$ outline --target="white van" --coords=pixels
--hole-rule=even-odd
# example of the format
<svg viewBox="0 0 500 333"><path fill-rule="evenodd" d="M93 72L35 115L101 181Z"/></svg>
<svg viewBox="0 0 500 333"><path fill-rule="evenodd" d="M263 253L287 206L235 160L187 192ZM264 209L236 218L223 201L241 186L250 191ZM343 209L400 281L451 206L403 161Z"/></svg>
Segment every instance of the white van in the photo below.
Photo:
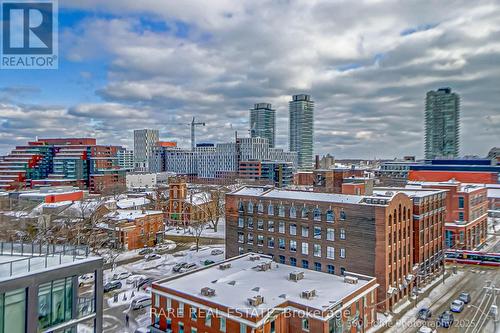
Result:
<svg viewBox="0 0 500 333"><path fill-rule="evenodd" d="M133 300L131 304L131 308L134 310L141 309L147 307L151 305L151 296L138 296Z"/></svg>

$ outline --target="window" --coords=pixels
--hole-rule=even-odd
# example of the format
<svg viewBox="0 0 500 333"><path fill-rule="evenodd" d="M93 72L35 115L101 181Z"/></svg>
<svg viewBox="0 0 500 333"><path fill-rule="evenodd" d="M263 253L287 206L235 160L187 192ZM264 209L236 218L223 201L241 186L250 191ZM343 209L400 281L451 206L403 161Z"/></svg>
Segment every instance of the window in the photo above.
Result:
<svg viewBox="0 0 500 333"><path fill-rule="evenodd" d="M326 221L329 222L333 223L335 218L335 216L333 210L329 209L328 211L327 209L326 216Z"/></svg>
<svg viewBox="0 0 500 333"><path fill-rule="evenodd" d="M179 302L178 306L177 315L179 317L183 317L184 315L184 303L180 302ZM180 324L182 324L181 322Z"/></svg>
<svg viewBox="0 0 500 333"><path fill-rule="evenodd" d="M305 331L309 331L309 323L308 319L304 318L303 320L302 318L302 330Z"/></svg>
<svg viewBox="0 0 500 333"><path fill-rule="evenodd" d="M264 223L262 219L259 219L258 221L257 230L264 230Z"/></svg>
<svg viewBox="0 0 500 333"><path fill-rule="evenodd" d="M285 222L283 221L279 221L279 227L278 232L284 234L285 232Z"/></svg>
<svg viewBox="0 0 500 333"><path fill-rule="evenodd" d="M278 239L279 243L279 249L285 250L286 246L285 245L285 239L281 238Z"/></svg>
<svg viewBox="0 0 500 333"><path fill-rule="evenodd" d="M334 247L332 247L328 246L327 249L327 258L330 259L335 259L335 251Z"/></svg>
<svg viewBox="0 0 500 333"><path fill-rule="evenodd" d="M179 333L184 333L184 324L181 322L178 323L179 327Z"/></svg>
<svg viewBox="0 0 500 333"><path fill-rule="evenodd" d="M242 232L238 232L238 243L244 243L244 233Z"/></svg>
<svg viewBox="0 0 500 333"><path fill-rule="evenodd" d="M262 235L258 235L257 238L257 245L259 246L263 246L264 244L264 236Z"/></svg>
<svg viewBox="0 0 500 333"><path fill-rule="evenodd" d="M259 201L257 208L258 213L261 214L263 213L263 204L260 202Z"/></svg>
<svg viewBox="0 0 500 333"><path fill-rule="evenodd" d="M197 328L191 328L191 333L197 333Z"/></svg>
<svg viewBox="0 0 500 333"><path fill-rule="evenodd" d="M39 328L45 328L62 323L63 322L72 319L72 308L73 294L72 277L68 278L57 280L43 284L39 286L38 301L39 323Z"/></svg>
<svg viewBox="0 0 500 333"><path fill-rule="evenodd" d="M290 260L290 264L291 266L295 266L297 265L297 261L296 258L291 257Z"/></svg>
<svg viewBox="0 0 500 333"><path fill-rule="evenodd" d="M240 323L240 333L245 333L247 332L247 328L245 324Z"/></svg>
<svg viewBox="0 0 500 333"><path fill-rule="evenodd" d="M270 324L270 333L276 333L276 325L274 319Z"/></svg>
<svg viewBox="0 0 500 333"><path fill-rule="evenodd" d="M327 264L327 272L330 274L335 274L335 269L334 265L329 264L328 266Z"/></svg>
<svg viewBox="0 0 500 333"><path fill-rule="evenodd" d="M197 308L196 307L192 307L190 308L191 320L196 321L198 316L197 312Z"/></svg>
<svg viewBox="0 0 500 333"><path fill-rule="evenodd" d="M309 265L307 260L302 260L302 268L307 269L309 268Z"/></svg>
<svg viewBox="0 0 500 333"><path fill-rule="evenodd" d="M268 247L270 248L274 248L274 244L275 240L274 242L274 237L268 237Z"/></svg>
<svg viewBox="0 0 500 333"><path fill-rule="evenodd" d="M345 258L346 256L345 248L341 248L340 251L340 258Z"/></svg>
<svg viewBox="0 0 500 333"><path fill-rule="evenodd" d="M464 197L458 197L458 208L462 209L463 207L464 209Z"/></svg>
<svg viewBox="0 0 500 333"><path fill-rule="evenodd" d="M239 202L239 206L238 210L240 213L244 212L244 205L242 201Z"/></svg>
<svg viewBox="0 0 500 333"><path fill-rule="evenodd" d="M304 242L302 242L302 243L302 254L307 255L309 254L308 248L309 250L308 243Z"/></svg>
<svg viewBox="0 0 500 333"><path fill-rule="evenodd" d="M344 210L341 210L340 215L340 220L346 220L346 214Z"/></svg>
<svg viewBox="0 0 500 333"><path fill-rule="evenodd" d="M272 203L271 202L268 206L268 215L274 215L274 207Z"/></svg>
<svg viewBox="0 0 500 333"><path fill-rule="evenodd" d="M0 331L7 333L25 333L26 308L26 289L17 289L0 295Z"/></svg>
<svg viewBox="0 0 500 333"><path fill-rule="evenodd" d="M327 240L332 241L334 241L334 234L335 236L334 229L332 228L327 228L327 232L326 234Z"/></svg>
<svg viewBox="0 0 500 333"><path fill-rule="evenodd" d="M253 223L253 219L252 217L248 217L247 221L248 225L249 230L250 229L253 229L254 225Z"/></svg>
<svg viewBox="0 0 500 333"><path fill-rule="evenodd" d="M285 217L285 208L281 203L278 209L278 215L281 217Z"/></svg>
<svg viewBox="0 0 500 333"><path fill-rule="evenodd" d="M309 218L308 217L308 211L306 207L303 207L301 211L301 217L305 219Z"/></svg>
<svg viewBox="0 0 500 333"><path fill-rule="evenodd" d="M458 215L458 220L460 221L464 221L464 214L463 212L459 212Z"/></svg>
<svg viewBox="0 0 500 333"><path fill-rule="evenodd" d="M314 227L314 238L317 239L321 239L321 227Z"/></svg>
<svg viewBox="0 0 500 333"><path fill-rule="evenodd" d="M317 244L314 244L313 247L313 255L317 257L321 257L321 245Z"/></svg>
<svg viewBox="0 0 500 333"><path fill-rule="evenodd" d="M247 243L249 244L253 244L253 234L249 233L247 236Z"/></svg>
<svg viewBox="0 0 500 333"><path fill-rule="evenodd" d="M249 214L253 214L254 206L252 202L248 202L248 207L247 209Z"/></svg>
<svg viewBox="0 0 500 333"><path fill-rule="evenodd" d="M314 269L317 271L321 271L321 263L317 262L315 262L314 265Z"/></svg>
<svg viewBox="0 0 500 333"><path fill-rule="evenodd" d="M321 221L321 210L319 208L315 208L313 212L313 217L315 221Z"/></svg>
<svg viewBox="0 0 500 333"><path fill-rule="evenodd" d="M306 226L302 226L301 229L301 233L302 237L308 237L309 235L309 228Z"/></svg>
<svg viewBox="0 0 500 333"><path fill-rule="evenodd" d="M219 320L219 330L222 332L226 332L226 321L225 317L220 317Z"/></svg>
<svg viewBox="0 0 500 333"><path fill-rule="evenodd" d="M268 232L274 232L274 221L268 221Z"/></svg>
<svg viewBox="0 0 500 333"><path fill-rule="evenodd" d="M341 267L341 275L344 276L345 275L345 271L346 271L344 267Z"/></svg>
<svg viewBox="0 0 500 333"><path fill-rule="evenodd" d="M346 229L342 228L340 230L340 239L346 239L346 235L345 230Z"/></svg>
<svg viewBox="0 0 500 333"><path fill-rule="evenodd" d="M285 256L281 255L279 257L279 261L281 264L285 264Z"/></svg>
<svg viewBox="0 0 500 333"><path fill-rule="evenodd" d="M206 312L205 321L205 326L210 327L212 326L212 320L211 322L212 317L212 313L209 311Z"/></svg>
<svg viewBox="0 0 500 333"><path fill-rule="evenodd" d="M157 295L153 294L154 304L155 307L160 307L160 295Z"/></svg>
<svg viewBox="0 0 500 333"><path fill-rule="evenodd" d="M297 227L296 224L292 224L294 223L290 224L289 229L290 229L289 233L290 231L290 235L296 235L297 231Z"/></svg>
<svg viewBox="0 0 500 333"><path fill-rule="evenodd" d="M290 251L292 252L296 252L297 250L297 242L294 240L290 240Z"/></svg>
<svg viewBox="0 0 500 333"><path fill-rule="evenodd" d="M290 207L289 216L291 218L296 218L296 208L293 206Z"/></svg>

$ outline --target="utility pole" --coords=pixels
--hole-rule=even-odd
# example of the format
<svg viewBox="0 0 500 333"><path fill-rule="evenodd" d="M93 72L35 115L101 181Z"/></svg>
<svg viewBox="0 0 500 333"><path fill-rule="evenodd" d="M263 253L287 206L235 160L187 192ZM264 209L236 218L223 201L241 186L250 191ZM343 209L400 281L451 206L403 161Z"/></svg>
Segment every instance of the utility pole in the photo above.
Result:
<svg viewBox="0 0 500 333"><path fill-rule="evenodd" d="M192 118L191 127L191 149L194 150L196 146L195 133L195 127L198 126L203 126L207 125L203 122L197 122L195 121L195 117Z"/></svg>

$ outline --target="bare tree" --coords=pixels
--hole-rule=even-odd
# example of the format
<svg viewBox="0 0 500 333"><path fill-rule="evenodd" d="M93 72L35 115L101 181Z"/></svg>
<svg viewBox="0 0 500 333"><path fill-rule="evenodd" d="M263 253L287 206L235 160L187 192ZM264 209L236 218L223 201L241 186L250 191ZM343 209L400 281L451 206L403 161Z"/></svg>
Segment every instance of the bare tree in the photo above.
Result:
<svg viewBox="0 0 500 333"><path fill-rule="evenodd" d="M221 217L223 217L225 213L225 194L230 191L227 187L218 185L202 188L202 194L205 200L204 208L208 221L215 232L219 231L218 230L218 225L220 221Z"/></svg>

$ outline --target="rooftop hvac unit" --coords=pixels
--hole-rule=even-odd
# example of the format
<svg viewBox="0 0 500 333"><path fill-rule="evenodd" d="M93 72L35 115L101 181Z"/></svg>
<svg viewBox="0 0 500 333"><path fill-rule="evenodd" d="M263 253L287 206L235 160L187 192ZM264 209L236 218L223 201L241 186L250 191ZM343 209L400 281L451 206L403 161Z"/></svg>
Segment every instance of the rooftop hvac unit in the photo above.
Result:
<svg viewBox="0 0 500 333"><path fill-rule="evenodd" d="M303 279L304 277L304 272L300 271L294 271L296 272L291 272L289 275L289 279L296 282Z"/></svg>
<svg viewBox="0 0 500 333"><path fill-rule="evenodd" d="M249 259L252 261L260 260L260 256L256 254L252 255L250 255Z"/></svg>
<svg viewBox="0 0 500 333"><path fill-rule="evenodd" d="M265 263L260 263L257 267L258 270L261 271L266 271L271 269L271 262L263 262Z"/></svg>
<svg viewBox="0 0 500 333"><path fill-rule="evenodd" d="M223 270L227 269L231 267L231 263L227 262L228 263L222 263L219 265L219 269Z"/></svg>
<svg viewBox="0 0 500 333"><path fill-rule="evenodd" d="M251 298L248 298L248 302L250 306L252 306L256 307L264 303L264 298L262 296L258 295Z"/></svg>
<svg viewBox="0 0 500 333"><path fill-rule="evenodd" d="M316 290L312 289L314 290L304 291L301 293L301 298L307 299L311 299L316 296Z"/></svg>
<svg viewBox="0 0 500 333"><path fill-rule="evenodd" d="M344 282L350 284L356 284L358 283L358 279L357 277L349 276L345 276L344 278Z"/></svg>
<svg viewBox="0 0 500 333"><path fill-rule="evenodd" d="M201 293L203 296L207 296L210 297L215 296L215 290L211 288L207 287L205 287L201 289Z"/></svg>

